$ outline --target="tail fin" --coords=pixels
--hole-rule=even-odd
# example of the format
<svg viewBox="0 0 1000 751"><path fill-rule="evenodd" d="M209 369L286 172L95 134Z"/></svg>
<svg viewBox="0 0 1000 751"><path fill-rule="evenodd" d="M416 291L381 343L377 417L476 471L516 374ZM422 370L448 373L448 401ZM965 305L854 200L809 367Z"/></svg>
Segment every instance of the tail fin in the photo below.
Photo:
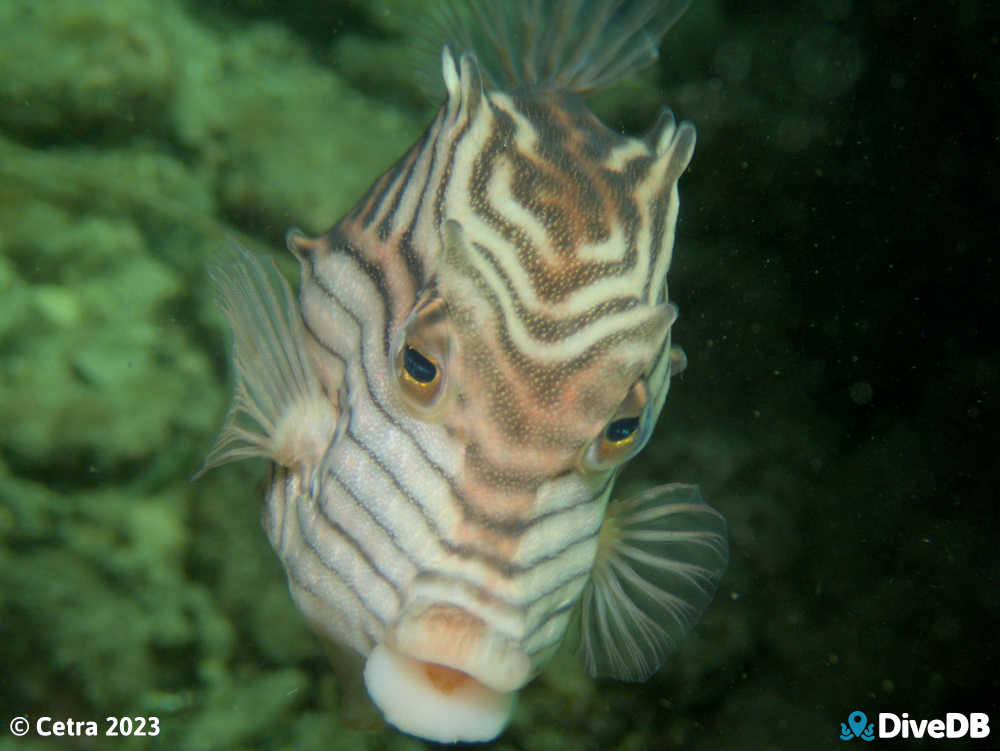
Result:
<svg viewBox="0 0 1000 751"><path fill-rule="evenodd" d="M659 40L684 12L692 0L449 0L439 20L438 55L441 42L449 44L458 52L470 51L476 54L489 87L504 89L527 87L568 90L583 94L608 86L657 60Z"/></svg>

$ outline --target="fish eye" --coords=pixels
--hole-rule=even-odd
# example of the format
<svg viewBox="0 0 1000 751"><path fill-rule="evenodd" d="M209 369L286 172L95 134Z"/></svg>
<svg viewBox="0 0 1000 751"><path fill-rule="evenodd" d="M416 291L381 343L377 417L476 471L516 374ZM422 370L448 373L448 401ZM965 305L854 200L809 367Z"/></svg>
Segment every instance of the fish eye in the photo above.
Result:
<svg viewBox="0 0 1000 751"><path fill-rule="evenodd" d="M633 442L639 427L639 417L627 417L614 420L606 428L604 434L605 441L612 444L621 444L627 441Z"/></svg>
<svg viewBox="0 0 1000 751"><path fill-rule="evenodd" d="M394 336L392 345L394 353L392 368L397 393L407 410L420 419L435 419L447 406L446 392L454 390L448 388L450 366L453 360L453 338L450 332L447 315L439 298L429 294L420 298L410 315Z"/></svg>
<svg viewBox="0 0 1000 751"><path fill-rule="evenodd" d="M423 417L426 410L436 407L442 392L443 380L442 369L438 359L425 348L408 341L403 343L397 356L395 365L396 377L401 393L408 407Z"/></svg>
<svg viewBox="0 0 1000 751"><path fill-rule="evenodd" d="M408 344L404 346L403 361L404 377L423 388L432 387L441 376L437 365L432 359Z"/></svg>
<svg viewBox="0 0 1000 751"><path fill-rule="evenodd" d="M652 427L646 418L647 410L648 392L644 383L640 380L632 387L615 414L602 431L585 450L581 458L581 464L584 469L591 471L606 471L633 457L645 444L651 432Z"/></svg>

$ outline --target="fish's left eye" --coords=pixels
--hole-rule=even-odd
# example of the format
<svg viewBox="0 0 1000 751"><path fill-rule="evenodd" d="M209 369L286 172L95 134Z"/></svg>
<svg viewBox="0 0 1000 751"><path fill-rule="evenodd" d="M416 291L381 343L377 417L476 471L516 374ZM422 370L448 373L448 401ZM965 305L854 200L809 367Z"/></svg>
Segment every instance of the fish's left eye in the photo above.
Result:
<svg viewBox="0 0 1000 751"><path fill-rule="evenodd" d="M614 416L607 424L604 429L586 449L581 458L582 467L591 471L604 471L612 468L633 457L644 445L648 439L652 426L648 424L646 408L648 393L644 383L640 381L634 385Z"/></svg>
<svg viewBox="0 0 1000 751"><path fill-rule="evenodd" d="M444 382L443 366L439 357L431 353L431 349L426 343L405 341L396 358L395 367L397 384L405 403L414 411L425 417L438 406L442 393Z"/></svg>
<svg viewBox="0 0 1000 751"><path fill-rule="evenodd" d="M413 415L423 419L436 419L447 406L449 371L453 357L452 338L446 312L440 299L432 294L427 294L419 298L412 312L394 337L392 366L396 389L402 403Z"/></svg>
<svg viewBox="0 0 1000 751"><path fill-rule="evenodd" d="M403 359L404 378L409 380L419 388L424 389L433 387L440 378L440 371L434 360L408 344L404 346Z"/></svg>

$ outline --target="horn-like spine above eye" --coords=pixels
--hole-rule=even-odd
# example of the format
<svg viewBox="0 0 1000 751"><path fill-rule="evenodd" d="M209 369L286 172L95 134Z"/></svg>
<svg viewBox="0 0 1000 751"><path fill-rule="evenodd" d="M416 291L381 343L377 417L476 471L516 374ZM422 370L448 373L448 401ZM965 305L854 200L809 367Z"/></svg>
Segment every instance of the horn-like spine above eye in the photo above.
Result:
<svg viewBox="0 0 1000 751"><path fill-rule="evenodd" d="M657 120L643 138L648 147L653 150L661 167L663 184L670 185L677 181L688 165L693 155L696 142L696 130L690 122L683 121L678 124L670 108L663 108Z"/></svg>
<svg viewBox="0 0 1000 751"><path fill-rule="evenodd" d="M448 97L448 108L454 118L471 118L479 108L485 95L482 76L476 56L470 52L465 52L456 60L455 53L447 44L442 51L442 76Z"/></svg>
<svg viewBox="0 0 1000 751"><path fill-rule="evenodd" d="M676 129L676 120L672 111L667 107L662 107L657 119L642 138L650 149L656 154L660 154L664 151L663 144L669 144Z"/></svg>

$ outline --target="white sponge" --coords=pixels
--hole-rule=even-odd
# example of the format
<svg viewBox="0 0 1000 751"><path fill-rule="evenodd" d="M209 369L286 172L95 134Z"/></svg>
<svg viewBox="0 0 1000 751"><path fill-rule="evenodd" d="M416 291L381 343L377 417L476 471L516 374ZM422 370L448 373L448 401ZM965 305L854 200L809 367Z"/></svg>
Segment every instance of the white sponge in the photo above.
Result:
<svg viewBox="0 0 1000 751"><path fill-rule="evenodd" d="M498 736L510 720L516 696L514 692L497 692L468 675L444 666L423 662L399 653L379 643L368 656L363 675L367 691L388 722L402 731L415 736L442 743L489 741Z"/></svg>

